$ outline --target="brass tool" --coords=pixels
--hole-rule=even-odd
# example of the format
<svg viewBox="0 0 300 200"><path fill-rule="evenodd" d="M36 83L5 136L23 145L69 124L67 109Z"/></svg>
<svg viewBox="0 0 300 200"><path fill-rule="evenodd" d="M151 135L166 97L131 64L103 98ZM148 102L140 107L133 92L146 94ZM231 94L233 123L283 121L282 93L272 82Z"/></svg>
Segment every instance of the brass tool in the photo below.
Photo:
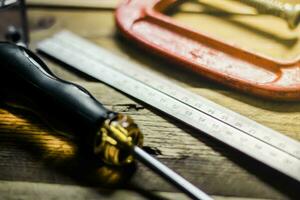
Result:
<svg viewBox="0 0 300 200"><path fill-rule="evenodd" d="M275 0L239 0L236 2L240 2L256 9L258 13L263 14L271 15L279 17L283 19L287 22L290 29L295 29L298 25L300 22L300 4L293 5L289 3L285 3L281 1ZM187 1L181 0L177 2L173 5L179 5ZM202 1L200 0L190 0L190 1L198 3ZM237 13L232 13L235 14L239 14Z"/></svg>
<svg viewBox="0 0 300 200"><path fill-rule="evenodd" d="M300 21L300 5L293 5L289 3L284 3L280 1L276 0L238 0L241 2L250 6L254 7L259 13L264 14L268 14L276 16L285 19L291 29L295 29L298 25Z"/></svg>
<svg viewBox="0 0 300 200"><path fill-rule="evenodd" d="M59 131L65 134L71 134L80 140L85 146L88 151L96 155L106 163L119 166L133 162L134 157L162 176L193 199L211 200L213 199L166 166L151 156L142 149L143 137L138 127L130 117L122 114L113 112L107 109L99 102L87 91L78 85L62 80L54 75L44 63L32 52L26 48L9 43L4 42L0 44L0 91L1 93L0 100L10 106L21 107L35 111L47 118L54 126Z"/></svg>

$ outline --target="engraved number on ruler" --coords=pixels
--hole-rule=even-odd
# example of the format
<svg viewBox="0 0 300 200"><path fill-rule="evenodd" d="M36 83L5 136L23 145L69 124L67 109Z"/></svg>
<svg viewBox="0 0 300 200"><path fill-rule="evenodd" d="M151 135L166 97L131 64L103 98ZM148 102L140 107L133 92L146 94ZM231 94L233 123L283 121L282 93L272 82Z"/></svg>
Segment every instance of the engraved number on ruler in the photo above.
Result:
<svg viewBox="0 0 300 200"><path fill-rule="evenodd" d="M296 141L238 114L184 89L149 72L141 69L140 67L113 54L69 32L64 31L51 38L39 43L38 48L46 53L87 74L106 83L107 84L165 112L186 123L233 147L299 181L300 181L300 144Z"/></svg>

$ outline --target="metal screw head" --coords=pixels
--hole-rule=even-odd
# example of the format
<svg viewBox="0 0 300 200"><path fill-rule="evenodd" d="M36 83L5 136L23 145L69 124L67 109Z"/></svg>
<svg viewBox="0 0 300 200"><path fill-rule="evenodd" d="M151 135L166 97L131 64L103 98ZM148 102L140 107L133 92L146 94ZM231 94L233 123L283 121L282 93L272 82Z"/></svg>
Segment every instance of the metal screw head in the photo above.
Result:
<svg viewBox="0 0 300 200"><path fill-rule="evenodd" d="M129 116L121 114L117 114L117 116L111 119L106 120L100 129L95 139L94 150L95 154L101 157L101 158L105 163L113 165L121 165L128 164L133 162L133 157L131 154L131 150L135 145L142 146L143 142L143 136L141 132L136 124Z"/></svg>

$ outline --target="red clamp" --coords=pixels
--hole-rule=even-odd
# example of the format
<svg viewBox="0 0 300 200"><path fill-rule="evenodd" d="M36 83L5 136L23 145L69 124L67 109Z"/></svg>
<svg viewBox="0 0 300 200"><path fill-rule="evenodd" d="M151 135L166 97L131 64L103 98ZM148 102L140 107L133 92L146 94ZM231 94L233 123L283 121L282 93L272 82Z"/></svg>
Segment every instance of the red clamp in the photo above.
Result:
<svg viewBox="0 0 300 200"><path fill-rule="evenodd" d="M295 101L300 100L300 71L299 60L288 62L283 62L248 51L226 43L204 34L200 32L197 32L175 22L169 17L162 13L167 7L176 2L176 0L126 0L116 9L116 22L120 30L126 37L152 52L169 60L194 71L201 75L244 92L267 98L276 100Z"/></svg>

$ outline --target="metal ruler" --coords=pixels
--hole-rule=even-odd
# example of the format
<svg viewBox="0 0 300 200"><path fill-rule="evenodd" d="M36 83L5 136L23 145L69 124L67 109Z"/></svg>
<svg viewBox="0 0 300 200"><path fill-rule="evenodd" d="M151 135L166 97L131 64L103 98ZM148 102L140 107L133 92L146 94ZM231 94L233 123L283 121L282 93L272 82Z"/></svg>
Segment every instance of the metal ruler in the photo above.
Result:
<svg viewBox="0 0 300 200"><path fill-rule="evenodd" d="M221 141L242 152L296 180L300 181L300 143L284 135L210 101L158 76L143 69L137 65L122 58L86 40L67 31L63 31L50 38L43 41L38 44L38 49L43 52L65 63L70 66L91 76L123 92L148 104L205 133Z"/></svg>

